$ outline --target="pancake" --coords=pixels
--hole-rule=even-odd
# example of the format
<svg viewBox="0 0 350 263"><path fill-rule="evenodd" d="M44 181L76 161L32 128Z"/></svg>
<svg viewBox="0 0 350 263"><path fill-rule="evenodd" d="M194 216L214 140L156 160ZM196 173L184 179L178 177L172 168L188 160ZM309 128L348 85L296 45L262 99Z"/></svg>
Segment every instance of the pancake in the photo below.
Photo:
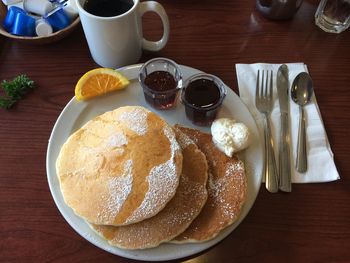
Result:
<svg viewBox="0 0 350 263"><path fill-rule="evenodd" d="M71 135L62 147L56 163L56 169L65 203L73 209L75 213L91 223L109 225L124 225L138 222L155 215L164 208L167 203L173 198L177 189L182 168L182 153L173 130L171 126L158 116L142 107L128 106L107 112L89 121L81 128Z"/></svg>
<svg viewBox="0 0 350 263"><path fill-rule="evenodd" d="M187 135L196 143L198 147L206 156L208 163L209 170L208 175L208 199L200 214L192 223L188 229L170 242L179 243L204 242L216 237L219 232L236 221L238 218L246 199L247 185L243 161L242 163L236 156L228 157L214 146L212 142L212 136L194 129L186 128L176 125L176 129L179 129Z"/></svg>
<svg viewBox="0 0 350 263"><path fill-rule="evenodd" d="M96 225L90 225L94 230L107 240L111 245L126 249L144 249L158 246L160 243L168 241L178 235L186 229L200 212L207 199L207 192L206 188L207 178L207 162L205 156L190 139L179 131L176 131L177 138L183 152L183 169L178 189L174 197L166 206L163 210L153 217L138 223L119 227Z"/></svg>

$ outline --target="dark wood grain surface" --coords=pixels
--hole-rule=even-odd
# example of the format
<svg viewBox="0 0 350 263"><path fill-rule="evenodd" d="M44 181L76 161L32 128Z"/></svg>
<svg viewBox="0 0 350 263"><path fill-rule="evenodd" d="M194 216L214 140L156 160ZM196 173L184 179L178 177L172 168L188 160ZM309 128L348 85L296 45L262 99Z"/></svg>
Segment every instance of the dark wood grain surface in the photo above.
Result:
<svg viewBox="0 0 350 263"><path fill-rule="evenodd" d="M195 257L182 260L190 263L223 262L350 262L350 163L349 159L350 89L350 29L338 35L325 33L314 25L314 16L318 1L305 1L293 20L279 22L266 20L255 9L254 1L173 0L161 0L171 22L171 35L166 48L155 54L145 53L139 62L158 56L168 57L180 63L217 75L238 94L234 63L268 62L273 63L306 62L314 82L315 91L341 180L331 183L294 185L292 194L271 194L261 187L257 200L247 217L235 231L215 247ZM19 74L25 73L37 83L37 88L11 110L0 110L0 262L134 262L105 252L94 246L78 235L61 216L51 196L46 177L45 163L48 140L55 121L64 107L74 94L74 86L81 75L97 66L91 59L81 26L80 27L68 37L56 43L40 46L25 45L0 37L0 79L11 79ZM157 39L161 33L161 23L155 15L147 14L144 18L144 34L151 39Z"/></svg>

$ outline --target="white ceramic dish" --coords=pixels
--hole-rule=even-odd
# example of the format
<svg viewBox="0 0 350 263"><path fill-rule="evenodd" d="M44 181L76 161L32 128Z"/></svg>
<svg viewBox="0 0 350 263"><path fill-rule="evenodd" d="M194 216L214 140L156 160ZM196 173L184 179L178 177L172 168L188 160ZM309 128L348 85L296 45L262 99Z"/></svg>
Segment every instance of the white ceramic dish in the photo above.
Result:
<svg viewBox="0 0 350 263"><path fill-rule="evenodd" d="M141 65L132 65L118 70L131 80L131 84L126 89L105 95L86 102L77 102L74 97L65 107L59 117L52 131L48 146L46 163L48 181L51 193L58 208L62 215L75 231L91 243L113 254L132 259L154 261L171 260L190 256L200 252L213 246L219 242L232 232L241 222L248 213L252 206L258 193L261 184L263 161L263 155L262 146L254 119L245 105L241 100L233 91L228 88L228 92L218 117L231 117L246 124L251 132L251 145L241 155L246 165L248 186L247 199L240 216L239 220L223 231L214 239L205 243L176 245L177 244L163 244L155 248L143 250L124 250L112 246L92 230L85 221L76 215L65 203L59 187L59 182L56 174L55 163L62 145L71 134L92 118L105 112L122 106L131 105L141 105L155 112L172 124L178 123L190 127L194 127L206 132L210 132L209 128L198 127L193 125L186 117L183 105L179 101L175 109L164 111L158 111L153 109L145 102L142 90L137 80L138 73ZM197 70L186 66L181 66L182 71L185 79L192 75L201 72Z"/></svg>

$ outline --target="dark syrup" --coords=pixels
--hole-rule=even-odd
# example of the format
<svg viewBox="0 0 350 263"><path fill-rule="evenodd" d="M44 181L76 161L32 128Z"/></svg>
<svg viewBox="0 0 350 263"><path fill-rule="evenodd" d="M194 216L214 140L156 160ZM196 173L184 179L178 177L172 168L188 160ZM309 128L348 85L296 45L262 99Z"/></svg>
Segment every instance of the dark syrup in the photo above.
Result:
<svg viewBox="0 0 350 263"><path fill-rule="evenodd" d="M144 83L152 92L146 92L144 93L146 101L151 105L156 108L161 109L165 109L170 107L174 105L176 99L177 91L177 83L174 77L169 72L163 71L155 71L146 76Z"/></svg>
<svg viewBox="0 0 350 263"><path fill-rule="evenodd" d="M203 79L199 79L192 82L186 87L185 94L185 101L189 106L185 107L187 117L196 124L201 125L207 125L211 123L215 118L219 107L215 107L211 108L209 107L216 105L220 100L221 95L219 87L211 80Z"/></svg>
<svg viewBox="0 0 350 263"><path fill-rule="evenodd" d="M84 5L84 9L91 14L102 17L110 17L117 16L123 14L132 8L132 7L134 3L132 0L87 0Z"/></svg>
<svg viewBox="0 0 350 263"><path fill-rule="evenodd" d="M216 84L213 81L205 79L199 79L192 82L187 86L185 94L185 98L187 102L196 107L206 108L216 104L219 101L220 97L220 91Z"/></svg>

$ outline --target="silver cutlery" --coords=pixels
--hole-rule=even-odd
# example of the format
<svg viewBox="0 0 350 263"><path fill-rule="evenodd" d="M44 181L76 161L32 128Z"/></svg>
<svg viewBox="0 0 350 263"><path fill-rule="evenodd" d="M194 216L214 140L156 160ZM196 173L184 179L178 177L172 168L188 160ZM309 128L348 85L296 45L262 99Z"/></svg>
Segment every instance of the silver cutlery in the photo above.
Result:
<svg viewBox="0 0 350 263"><path fill-rule="evenodd" d="M281 130L279 146L279 168L278 172L279 176L279 189L285 192L291 192L291 172L290 149L290 145L289 110L289 98L288 94L289 82L289 73L287 65L284 64L279 67L277 74L277 89L279 101L280 109L281 126Z"/></svg>
<svg viewBox="0 0 350 263"><path fill-rule="evenodd" d="M278 177L273 147L273 143L271 134L270 119L270 114L272 110L273 104L273 95L272 91L273 83L273 74L271 69L270 74L270 78L268 78L268 71L262 70L262 78L260 82L260 69L257 73L256 92L255 102L257 108L264 117L264 133L265 151L264 170L265 182L265 186L268 191L272 193L278 192Z"/></svg>
<svg viewBox="0 0 350 263"><path fill-rule="evenodd" d="M299 105L299 125L298 138L297 151L296 168L298 172L303 173L307 172L307 156L306 141L305 120L305 116L303 108L306 104L310 102L313 91L313 86L311 78L309 74L305 72L302 72L297 75L293 82L291 90L291 95L292 99L295 103Z"/></svg>

